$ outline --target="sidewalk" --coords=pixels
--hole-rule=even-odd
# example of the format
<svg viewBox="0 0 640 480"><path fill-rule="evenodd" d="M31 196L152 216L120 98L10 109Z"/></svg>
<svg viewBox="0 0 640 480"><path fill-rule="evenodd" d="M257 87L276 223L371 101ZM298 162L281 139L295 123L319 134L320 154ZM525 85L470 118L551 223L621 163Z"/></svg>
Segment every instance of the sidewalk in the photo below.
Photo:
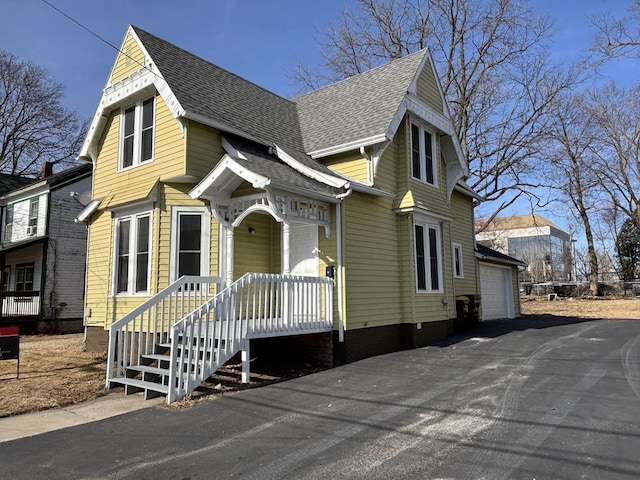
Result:
<svg viewBox="0 0 640 480"><path fill-rule="evenodd" d="M144 400L143 393L125 396L121 389L97 399L61 408L51 409L32 413L0 418L0 443L31 436L112 417L133 411L158 405L165 401L165 397L159 397L149 400Z"/></svg>

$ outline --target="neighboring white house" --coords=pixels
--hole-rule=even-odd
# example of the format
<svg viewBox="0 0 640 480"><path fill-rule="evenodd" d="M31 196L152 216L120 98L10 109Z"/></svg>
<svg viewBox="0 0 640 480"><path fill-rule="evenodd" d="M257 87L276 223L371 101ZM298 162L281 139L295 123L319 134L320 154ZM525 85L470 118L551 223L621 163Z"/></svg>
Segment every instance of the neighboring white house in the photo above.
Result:
<svg viewBox="0 0 640 480"><path fill-rule="evenodd" d="M0 207L2 214L2 228L0 234L0 297L2 301L0 312L0 324L20 324L23 330L56 331L82 331L85 262L86 256L86 225L74 223L75 218L84 207L85 192L90 192L92 170L90 165L82 165L53 175L51 164L44 164L40 179L26 179L4 175L0 176Z"/></svg>
<svg viewBox="0 0 640 480"><path fill-rule="evenodd" d="M504 254L522 261L527 264L527 268L520 272L520 282L562 282L573 281L573 266L571 246L571 235L563 231L556 225L547 219L538 215L531 214L527 215L498 218L492 220L484 230L476 234L477 242ZM477 221L476 230L482 225L482 221Z"/></svg>

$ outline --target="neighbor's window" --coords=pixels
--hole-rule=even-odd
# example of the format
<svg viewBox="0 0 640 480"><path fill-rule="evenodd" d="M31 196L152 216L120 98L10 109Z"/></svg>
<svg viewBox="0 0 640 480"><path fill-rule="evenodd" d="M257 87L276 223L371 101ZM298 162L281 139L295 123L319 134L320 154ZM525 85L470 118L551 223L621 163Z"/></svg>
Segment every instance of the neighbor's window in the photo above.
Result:
<svg viewBox="0 0 640 480"><path fill-rule="evenodd" d="M36 235L37 231L38 218L39 204L39 199L32 199L30 202L29 214L29 218L27 230L27 235L32 236Z"/></svg>
<svg viewBox="0 0 640 480"><path fill-rule="evenodd" d="M440 238L440 229L438 225L433 225L416 223L414 226L416 270L417 291L433 292L442 291L442 278Z"/></svg>
<svg viewBox="0 0 640 480"><path fill-rule="evenodd" d="M454 277L460 278L464 277L463 263L462 250L462 245L458 243L453 243L452 245L453 265L453 269Z"/></svg>
<svg viewBox="0 0 640 480"><path fill-rule="evenodd" d="M14 216L14 212L13 205L9 205L6 209L5 227L4 232L4 241L9 242L12 240L12 235Z"/></svg>
<svg viewBox="0 0 640 480"><path fill-rule="evenodd" d="M436 165L434 161L434 138L433 134L418 124L411 123L411 136L412 174L413 178L432 185L436 185L436 180L437 176Z"/></svg>
<svg viewBox="0 0 640 480"><path fill-rule="evenodd" d="M115 294L131 294L148 293L149 289L151 220L151 212L145 212L116 218L115 230L116 234L115 285Z"/></svg>
<svg viewBox="0 0 640 480"><path fill-rule="evenodd" d="M120 167L124 169L129 167L136 166L153 159L154 113L155 98L154 97L138 102L134 105L122 110L121 147L121 158Z"/></svg>
<svg viewBox="0 0 640 480"><path fill-rule="evenodd" d="M15 291L22 292L33 291L34 283L34 263L30 263L28 264L20 264L16 266L16 274Z"/></svg>

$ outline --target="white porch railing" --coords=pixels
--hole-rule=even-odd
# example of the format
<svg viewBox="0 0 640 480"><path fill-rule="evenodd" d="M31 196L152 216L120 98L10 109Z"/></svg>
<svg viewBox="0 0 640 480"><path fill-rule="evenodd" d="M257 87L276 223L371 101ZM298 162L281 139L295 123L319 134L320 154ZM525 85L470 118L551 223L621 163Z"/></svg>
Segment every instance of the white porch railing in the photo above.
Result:
<svg viewBox="0 0 640 480"><path fill-rule="evenodd" d="M243 382L248 381L249 369L249 339L297 334L327 332L333 329L333 279L324 277L305 277L270 274L248 273L171 327L171 343L169 367L169 379L176 379L175 388L168 388L167 404L188 394L238 352L243 351Z"/></svg>
<svg viewBox="0 0 640 480"><path fill-rule="evenodd" d="M222 283L222 279L218 277L183 276L150 299L110 326L106 381L109 388L110 382L126 377L126 368L131 365L138 365L142 355L153 354L156 344L166 343L170 341L171 326L191 312L197 307L205 303L215 295L216 291L215 286Z"/></svg>

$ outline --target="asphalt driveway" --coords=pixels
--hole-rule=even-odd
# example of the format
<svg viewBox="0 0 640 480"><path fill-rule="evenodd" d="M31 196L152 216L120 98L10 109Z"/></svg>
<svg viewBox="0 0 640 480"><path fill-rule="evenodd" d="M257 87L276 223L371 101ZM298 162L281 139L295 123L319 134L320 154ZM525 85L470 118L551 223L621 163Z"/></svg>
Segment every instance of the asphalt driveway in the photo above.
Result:
<svg viewBox="0 0 640 480"><path fill-rule="evenodd" d="M640 478L640 320L571 321L541 317L483 323L473 334L455 337L440 345L380 356L267 387L244 391L179 412L165 407L153 407L97 422L0 444L0 479L60 478L245 479L623 479Z"/></svg>

